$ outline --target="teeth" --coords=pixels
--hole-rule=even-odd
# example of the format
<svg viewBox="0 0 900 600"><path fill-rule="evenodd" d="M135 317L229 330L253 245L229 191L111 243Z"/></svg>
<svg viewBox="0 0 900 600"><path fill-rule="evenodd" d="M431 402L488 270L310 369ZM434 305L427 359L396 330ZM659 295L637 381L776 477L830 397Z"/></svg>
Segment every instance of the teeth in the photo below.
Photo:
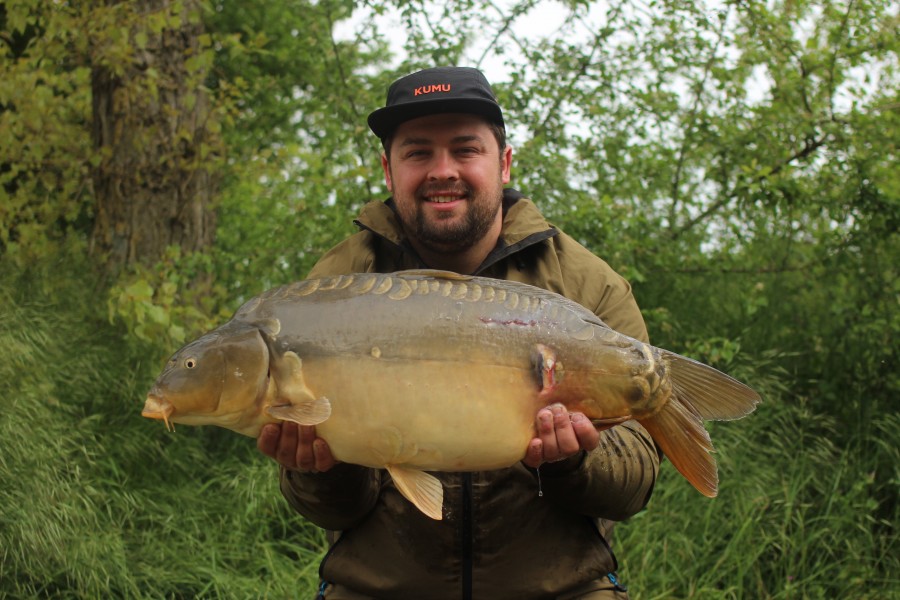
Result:
<svg viewBox="0 0 900 600"><path fill-rule="evenodd" d="M456 196L433 196L429 198L429 201L439 203L445 203L453 201L459 198Z"/></svg>

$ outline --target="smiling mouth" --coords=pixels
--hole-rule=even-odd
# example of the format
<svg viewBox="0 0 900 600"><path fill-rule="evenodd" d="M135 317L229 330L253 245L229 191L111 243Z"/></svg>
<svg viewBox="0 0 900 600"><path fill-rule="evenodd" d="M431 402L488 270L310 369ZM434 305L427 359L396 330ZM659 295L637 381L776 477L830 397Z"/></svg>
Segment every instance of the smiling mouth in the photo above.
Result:
<svg viewBox="0 0 900 600"><path fill-rule="evenodd" d="M432 182L423 186L417 190L417 196L426 202L437 204L447 204L462 200L466 200L471 197L471 191L468 186L460 182Z"/></svg>
<svg viewBox="0 0 900 600"><path fill-rule="evenodd" d="M464 196L458 195L434 195L426 198L426 201L430 202L439 203L448 203L459 200L463 200Z"/></svg>
<svg viewBox="0 0 900 600"><path fill-rule="evenodd" d="M430 190L425 190L421 197L427 202L433 202L436 204L445 204L468 198L468 195L465 190L432 189Z"/></svg>

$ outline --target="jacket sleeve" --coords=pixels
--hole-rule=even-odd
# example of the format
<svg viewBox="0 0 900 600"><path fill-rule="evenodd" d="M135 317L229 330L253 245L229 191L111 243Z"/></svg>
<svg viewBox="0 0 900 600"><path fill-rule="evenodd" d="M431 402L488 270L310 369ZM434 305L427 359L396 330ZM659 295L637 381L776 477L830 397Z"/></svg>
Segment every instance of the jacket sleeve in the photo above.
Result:
<svg viewBox="0 0 900 600"><path fill-rule="evenodd" d="M540 472L542 486L548 497L574 511L594 517L620 521L639 512L649 500L659 471L661 453L645 428L634 420L600 432L600 444L595 450L561 463L542 465ZM629 284L608 265L562 233L555 242L568 290L573 291L570 297L589 308L611 328L643 342L648 342L647 330Z"/></svg>
<svg viewBox="0 0 900 600"><path fill-rule="evenodd" d="M325 473L303 473L281 469L280 484L281 492L292 508L320 527L331 530L345 530L357 523L373 508L377 500L381 485L381 475L378 470L351 464L341 463Z"/></svg>

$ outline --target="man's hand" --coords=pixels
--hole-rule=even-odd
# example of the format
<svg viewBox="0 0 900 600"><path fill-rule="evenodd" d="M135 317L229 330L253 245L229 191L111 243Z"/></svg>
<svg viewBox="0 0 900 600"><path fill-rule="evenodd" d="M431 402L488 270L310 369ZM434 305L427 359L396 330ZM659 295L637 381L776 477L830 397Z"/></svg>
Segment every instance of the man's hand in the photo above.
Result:
<svg viewBox="0 0 900 600"><path fill-rule="evenodd" d="M560 461L584 451L594 450L599 444L599 434L590 421L581 413L569 413L563 404L555 404L538 410L536 418L536 437L531 440L522 463L532 468L537 468L543 463Z"/></svg>
<svg viewBox="0 0 900 600"><path fill-rule="evenodd" d="M289 422L265 424L261 430L257 440L257 446L262 453L277 461L280 465L291 471L310 472L326 472L338 463L332 455L327 443L316 435L315 426L302 426Z"/></svg>

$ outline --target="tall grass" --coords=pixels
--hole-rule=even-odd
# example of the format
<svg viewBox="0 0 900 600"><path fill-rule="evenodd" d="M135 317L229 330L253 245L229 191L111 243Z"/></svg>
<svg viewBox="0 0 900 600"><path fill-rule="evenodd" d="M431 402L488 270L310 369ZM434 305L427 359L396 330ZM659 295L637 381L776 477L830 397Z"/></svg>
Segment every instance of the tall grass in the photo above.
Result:
<svg viewBox="0 0 900 600"><path fill-rule="evenodd" d="M291 512L278 493L274 465L256 451L253 440L220 429L179 427L174 434L139 416L143 396L160 364L161 350L123 342L122 332L107 323L89 283L43 274L0 278L0 506L0 598L312 598L325 545L322 533ZM700 496L666 463L649 508L618 528L615 547L621 563L620 574L636 599L691 598L715 599L900 598L900 551L896 538L900 415L881 415L870 430L850 435L834 417L813 412L782 383L769 364L746 365L742 378L763 384L767 401L750 419L710 427L717 446L722 483L720 496L713 501Z"/></svg>
<svg viewBox="0 0 900 600"><path fill-rule="evenodd" d="M258 454L252 439L213 429L181 428L174 434L140 416L142 398L158 365L158 349L148 348L146 356L122 340L122 333L103 321L104 305L92 306L90 286L73 285L46 295L19 279L0 288L0 487L0 598L198 597L311 597L324 541L320 532L290 512L278 493L274 463Z"/></svg>
<svg viewBox="0 0 900 600"><path fill-rule="evenodd" d="M786 393L782 386L771 386L765 403L750 417L737 422L707 424L717 448L721 484L718 498L711 500L698 495L666 462L648 509L617 529L617 552L622 555L622 579L636 588L638 598L782 599L813 598L883 599L900 598L900 545L896 536L900 453L900 415L886 413L875 420L873 428L860 438L849 438L833 416L813 413L803 401ZM887 503L878 501L885 491L876 485L875 470L879 464L893 465L894 473L885 478L893 496Z"/></svg>

